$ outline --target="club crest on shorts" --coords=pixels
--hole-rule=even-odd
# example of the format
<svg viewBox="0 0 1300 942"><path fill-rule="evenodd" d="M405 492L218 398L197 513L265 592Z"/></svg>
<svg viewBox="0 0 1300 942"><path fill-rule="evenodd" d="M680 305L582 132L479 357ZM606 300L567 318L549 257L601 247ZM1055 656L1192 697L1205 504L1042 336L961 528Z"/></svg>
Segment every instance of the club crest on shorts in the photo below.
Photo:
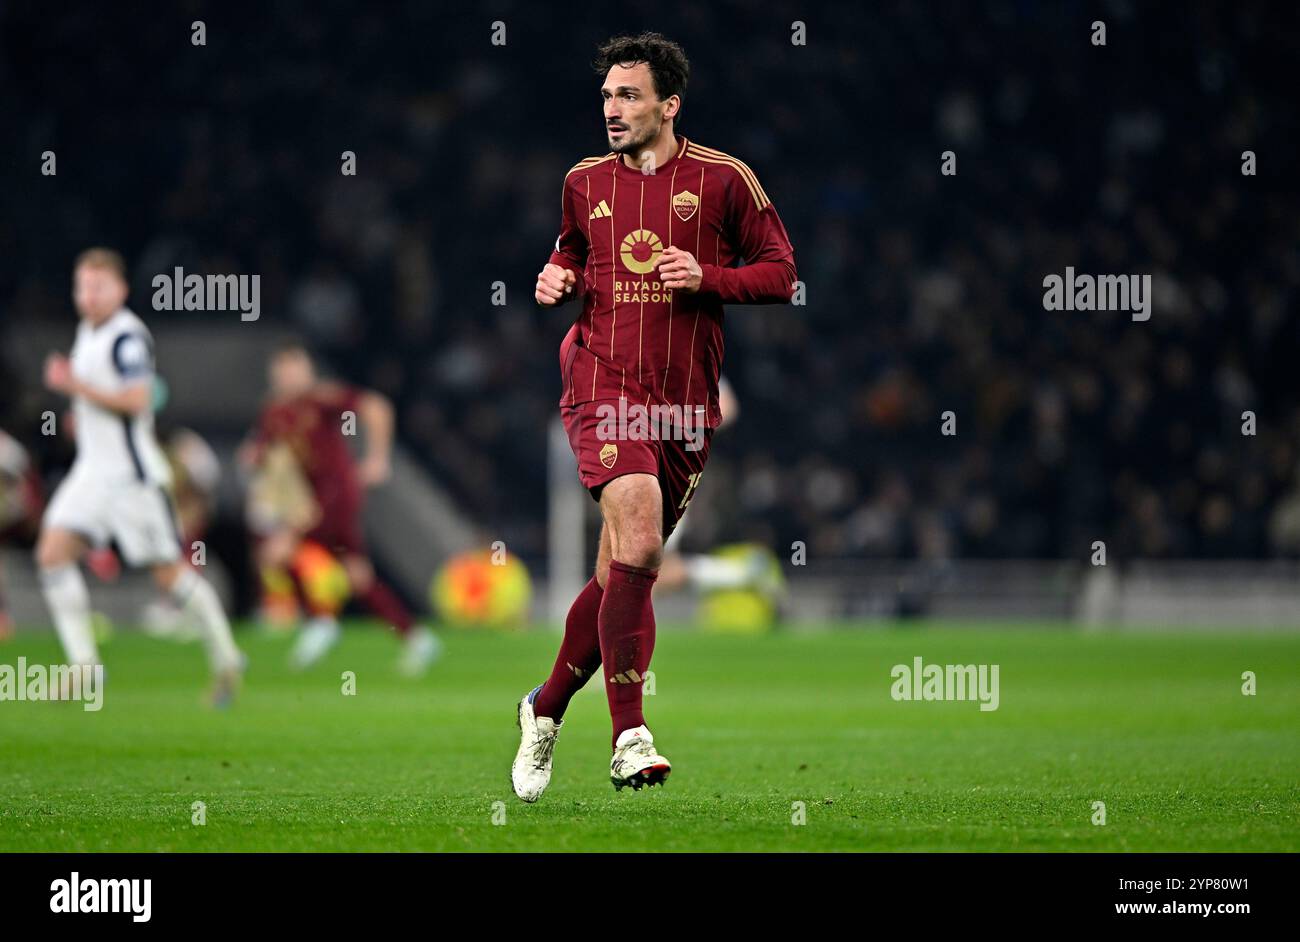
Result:
<svg viewBox="0 0 1300 942"><path fill-rule="evenodd" d="M699 197L688 189L673 195L672 206L676 214L683 222L689 220L696 213L699 203Z"/></svg>
<svg viewBox="0 0 1300 942"><path fill-rule="evenodd" d="M608 469L612 469L617 460L618 454L618 448L616 444L608 443L600 451L599 456L601 463Z"/></svg>

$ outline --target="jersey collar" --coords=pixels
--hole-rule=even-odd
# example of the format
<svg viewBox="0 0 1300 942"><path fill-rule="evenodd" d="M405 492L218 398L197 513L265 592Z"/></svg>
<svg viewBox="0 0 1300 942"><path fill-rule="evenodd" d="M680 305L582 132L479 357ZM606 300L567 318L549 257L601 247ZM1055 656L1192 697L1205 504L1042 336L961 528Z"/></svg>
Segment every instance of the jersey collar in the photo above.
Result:
<svg viewBox="0 0 1300 942"><path fill-rule="evenodd" d="M674 154L662 165L656 168L655 173L659 174L671 168L684 156L688 143L684 136L677 134L678 147ZM626 176L633 177L644 176L640 170L628 167L621 154L615 160L618 170Z"/></svg>

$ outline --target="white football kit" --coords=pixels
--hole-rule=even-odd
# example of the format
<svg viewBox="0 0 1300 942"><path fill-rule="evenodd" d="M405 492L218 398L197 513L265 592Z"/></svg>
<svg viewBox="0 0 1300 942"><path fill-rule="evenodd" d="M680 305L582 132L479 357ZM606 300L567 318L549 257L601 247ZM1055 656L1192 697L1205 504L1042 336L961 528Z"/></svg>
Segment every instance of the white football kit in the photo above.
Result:
<svg viewBox="0 0 1300 942"><path fill-rule="evenodd" d="M77 396L73 402L77 454L71 470L58 487L45 513L44 526L74 531L99 547L113 539L128 565L141 566L176 561L180 554L180 538L169 490L171 482L170 467L155 437L152 405L137 415L127 417ZM152 385L154 377L153 341L147 326L125 306L97 327L81 321L70 357L72 373L82 382L98 390L113 393L138 384Z"/></svg>

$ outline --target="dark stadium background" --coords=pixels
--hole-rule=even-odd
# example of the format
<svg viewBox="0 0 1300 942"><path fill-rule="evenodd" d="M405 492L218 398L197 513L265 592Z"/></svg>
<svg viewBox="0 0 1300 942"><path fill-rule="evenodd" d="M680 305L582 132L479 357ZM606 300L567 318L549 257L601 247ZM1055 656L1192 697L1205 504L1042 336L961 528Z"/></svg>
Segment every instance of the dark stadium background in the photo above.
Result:
<svg viewBox="0 0 1300 942"><path fill-rule="evenodd" d="M1300 849L1300 244L1296 4L1253 2L807 2L281 2L0 2L0 430L25 445L49 494L73 459L71 441L42 434L43 414L66 404L42 389L42 358L73 340L72 259L91 244L117 247L132 267L132 305L152 329L166 397L159 433L197 432L221 464L202 575L221 595L249 669L236 700L229 672L209 689L192 605L160 604L148 571L85 578L103 663L93 705L46 701L65 659L31 556L32 531L9 529L11 441L0 434L0 851L48 854L0 892L5 921L49 908L52 879L155 875L156 923L195 913L193 886L221 886L221 912L246 920L259 893L302 920L375 917L463 892L425 866L365 867L383 885L367 894L342 860L350 893L311 894L312 860L258 880L254 852L571 852L627 853L890 852L853 903L877 916L972 912L1000 928L1044 905L1072 920L1167 900L1268 905L1270 856ZM608 151L591 61L600 42L649 28L682 43L694 67L679 131L752 166L790 234L807 304L727 309L725 373L739 396L739 419L718 433L684 527L683 558L667 554L654 587L654 650L643 687L646 725L673 766L667 788L611 788L609 700L595 681L572 700L546 795L526 804L507 781L529 724L517 724L521 699L547 680L569 607L590 574L597 517L557 428L558 347L575 311L539 311L533 286L558 234L562 177L580 159ZM399 430L391 480L369 494L365 526L378 571L415 612L437 662L415 677L393 618L349 605L336 644L308 667L297 653L322 625L261 602L237 449L263 404L267 356L292 335L309 342L329 373L391 396ZM151 278L174 270L261 278L261 314L153 311ZM1152 277L1152 315L1044 310L1044 276L1077 273ZM451 564L500 540L503 566ZM324 595L349 589L322 564L305 579ZM669 894L648 883L638 892L660 923ZM937 854L985 853L958 873ZM342 152L356 152L357 176L340 174ZM210 859L218 880L190 879Z"/></svg>
<svg viewBox="0 0 1300 942"><path fill-rule="evenodd" d="M692 538L702 542L746 538L780 548L801 539L818 559L1086 559L1095 539L1123 559L1270 559L1300 556L1298 464L1300 228L1294 71L1298 19L1291 5L1088 3L539 5L275 3L136 6L5 4L0 13L3 208L0 219L0 425L33 450L51 484L71 454L39 433L40 412L56 404L34 381L36 365L13 338L74 330L68 291L71 258L90 243L117 246L134 266L133 303L161 336L174 325L302 334L335 374L393 397L401 442L480 530L546 571L546 433L560 388L555 351L571 314L539 312L531 288L557 232L561 177L581 157L606 152L590 58L597 43L618 32L656 27L683 44L693 64L680 132L749 162L778 207L794 245L808 305L728 310L726 372L741 398L742 419L716 443ZM233 314L150 312L148 278L171 268L261 275L263 320L239 327ZM1082 272L1153 274L1153 318L1043 311L1041 278L1071 265ZM159 364L165 378L199 374L214 399L250 395L248 365L218 358ZM214 537L242 583L240 507L224 499ZM235 408L198 428L226 454L253 417ZM958 413L958 436L938 436L941 411ZM339 176L343 150L357 152L358 177ZM44 150L58 153L58 177L38 174ZM1094 19L1108 23L1105 48L1087 41ZM942 151L957 152L958 175L939 175ZM207 47L189 44L193 19L207 23ZM1258 154L1258 176L1239 173L1245 149ZM1242 411L1257 412L1258 435L1241 435ZM788 41L795 20L807 23L808 47ZM507 45L490 44L494 19L507 22ZM509 304L490 305L494 281L507 284Z"/></svg>

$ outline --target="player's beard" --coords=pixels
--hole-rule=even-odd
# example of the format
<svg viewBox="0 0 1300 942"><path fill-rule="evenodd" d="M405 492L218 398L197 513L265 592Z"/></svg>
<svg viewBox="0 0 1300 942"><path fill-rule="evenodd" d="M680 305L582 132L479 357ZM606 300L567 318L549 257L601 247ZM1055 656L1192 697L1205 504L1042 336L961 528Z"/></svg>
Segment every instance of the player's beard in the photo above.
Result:
<svg viewBox="0 0 1300 942"><path fill-rule="evenodd" d="M662 120L658 120L652 125L647 125L640 134L634 134L630 126L623 140L617 143L610 139L610 148L614 153L635 155L641 149L657 137L662 126Z"/></svg>

